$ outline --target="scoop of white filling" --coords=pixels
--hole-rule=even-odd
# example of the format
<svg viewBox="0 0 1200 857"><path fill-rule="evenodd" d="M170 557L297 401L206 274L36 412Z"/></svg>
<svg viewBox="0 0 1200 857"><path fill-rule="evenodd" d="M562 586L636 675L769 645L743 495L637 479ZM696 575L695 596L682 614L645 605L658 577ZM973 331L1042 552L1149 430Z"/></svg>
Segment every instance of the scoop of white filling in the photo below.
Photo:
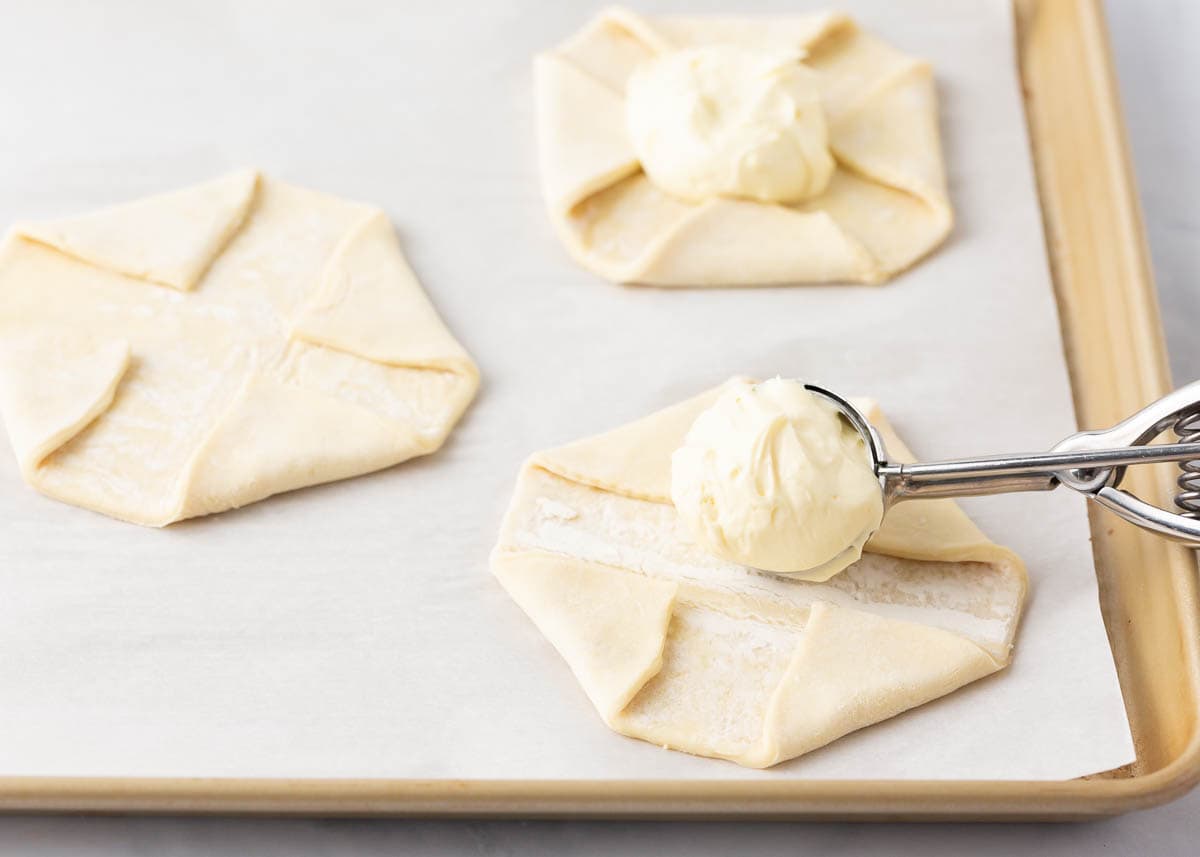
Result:
<svg viewBox="0 0 1200 857"><path fill-rule="evenodd" d="M683 444L672 456L672 499L683 523L700 544L727 561L822 582L857 560L867 539L879 526L883 513L882 491L863 440L831 404L807 391L801 382L777 378L760 384L741 384L733 386L695 420Z"/></svg>
<svg viewBox="0 0 1200 857"><path fill-rule="evenodd" d="M819 195L827 187L835 167L828 145L828 131L814 72L802 65L796 52L754 50L731 45L717 45L664 53L640 64L628 81L626 91L626 125L633 148L651 182L673 195L696 202L716 196L744 197L765 202L794 203Z"/></svg>

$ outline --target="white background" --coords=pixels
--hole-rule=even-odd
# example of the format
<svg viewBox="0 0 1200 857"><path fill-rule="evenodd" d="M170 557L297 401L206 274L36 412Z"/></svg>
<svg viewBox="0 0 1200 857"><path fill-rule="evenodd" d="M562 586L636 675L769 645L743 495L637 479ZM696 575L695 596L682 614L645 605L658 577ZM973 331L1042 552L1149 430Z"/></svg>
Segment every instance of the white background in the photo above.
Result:
<svg viewBox="0 0 1200 857"><path fill-rule="evenodd" d="M733 852L773 854L818 849L829 854L868 852L876 847L913 853L1007 853L1034 842L1041 853L1086 854L1107 846L1107 853L1184 854L1194 850L1193 817L1200 806L1199 794L1163 809L1085 826L1043 827L856 827L844 825L675 826L615 824L448 824L442 823L177 820L119 820L13 819L0 823L0 850L36 853L107 853L208 854L212 853L313 854L424 852L500 854L620 853L643 849L665 855ZM1200 291L1191 280L1195 268L1197 218L1190 205L1200 172L1190 164L1189 142L1197 139L1196 91L1188 81L1196 79L1197 64L1189 49L1200 29L1200 10L1186 2L1112 2L1112 25L1165 312L1176 376L1180 381L1200 376L1200 347L1186 335L1200 324Z"/></svg>

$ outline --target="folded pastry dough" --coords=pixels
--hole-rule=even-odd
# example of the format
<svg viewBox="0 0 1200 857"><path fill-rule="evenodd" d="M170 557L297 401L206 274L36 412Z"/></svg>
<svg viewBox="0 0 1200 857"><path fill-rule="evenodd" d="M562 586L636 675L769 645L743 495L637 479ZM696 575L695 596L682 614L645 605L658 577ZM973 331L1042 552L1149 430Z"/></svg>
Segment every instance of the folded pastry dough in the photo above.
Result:
<svg viewBox="0 0 1200 857"><path fill-rule="evenodd" d="M713 558L692 542L670 503L670 457L694 419L722 393L720 388L615 430L533 456L523 468L492 559L493 573L566 661L607 726L620 733L693 754L729 759L749 767L767 767L810 751L841 736L942 696L1007 664L1025 592L1025 569L1016 554L987 540L951 500L914 501L894 506L859 561L828 582L816 583L762 573ZM892 454L908 454L876 410L866 403Z"/></svg>
<svg viewBox="0 0 1200 857"><path fill-rule="evenodd" d="M543 189L551 219L572 256L587 269L613 281L665 286L716 286L828 282L879 283L913 264L944 240L952 225L939 137L936 95L930 67L858 29L851 18L831 13L775 18L644 17L618 8L603 12L579 33L535 60L537 123ZM660 191L643 173L626 133L624 99L625 82L639 62L664 51L723 43L805 52L805 63L817 73L837 167L825 193L794 206L727 198L688 203Z"/></svg>
<svg viewBox="0 0 1200 857"><path fill-rule="evenodd" d="M52 497L135 523L157 526L250 503L275 493L372 471L439 448L479 384L476 367L439 319L401 254L393 229L382 210L279 183L248 171L92 214L62 220L18 224L0 246L0 409L25 481Z"/></svg>

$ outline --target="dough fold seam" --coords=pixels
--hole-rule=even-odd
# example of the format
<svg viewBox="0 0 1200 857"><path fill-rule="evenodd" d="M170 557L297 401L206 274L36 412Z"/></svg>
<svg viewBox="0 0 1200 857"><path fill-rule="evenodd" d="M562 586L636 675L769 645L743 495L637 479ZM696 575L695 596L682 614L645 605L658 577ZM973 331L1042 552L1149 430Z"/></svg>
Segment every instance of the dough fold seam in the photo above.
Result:
<svg viewBox="0 0 1200 857"><path fill-rule="evenodd" d="M158 285L186 291L194 287L241 228L253 206L260 179L258 171L248 170L180 190L159 194L76 217L18 224L12 229L14 235L42 244L81 262Z"/></svg>
<svg viewBox="0 0 1200 857"><path fill-rule="evenodd" d="M0 356L0 412L6 424L10 441L24 477L29 479L44 460L82 431L110 407L130 363L130 347L128 341L117 339L104 342L80 341L51 333L33 333L7 344Z"/></svg>

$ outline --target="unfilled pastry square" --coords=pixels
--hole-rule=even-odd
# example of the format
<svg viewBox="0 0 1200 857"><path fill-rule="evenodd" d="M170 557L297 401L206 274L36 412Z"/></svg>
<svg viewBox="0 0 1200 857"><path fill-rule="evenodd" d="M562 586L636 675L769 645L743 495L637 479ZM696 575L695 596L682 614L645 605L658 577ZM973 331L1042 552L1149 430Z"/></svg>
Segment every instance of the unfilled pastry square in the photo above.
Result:
<svg viewBox="0 0 1200 857"><path fill-rule="evenodd" d="M479 380L475 365L444 326L405 261L387 216L377 208L309 191L247 171L73 219L17 224L0 247L0 410L25 481L52 497L128 521L158 526L251 503L275 493L373 471L438 449L473 396Z"/></svg>

